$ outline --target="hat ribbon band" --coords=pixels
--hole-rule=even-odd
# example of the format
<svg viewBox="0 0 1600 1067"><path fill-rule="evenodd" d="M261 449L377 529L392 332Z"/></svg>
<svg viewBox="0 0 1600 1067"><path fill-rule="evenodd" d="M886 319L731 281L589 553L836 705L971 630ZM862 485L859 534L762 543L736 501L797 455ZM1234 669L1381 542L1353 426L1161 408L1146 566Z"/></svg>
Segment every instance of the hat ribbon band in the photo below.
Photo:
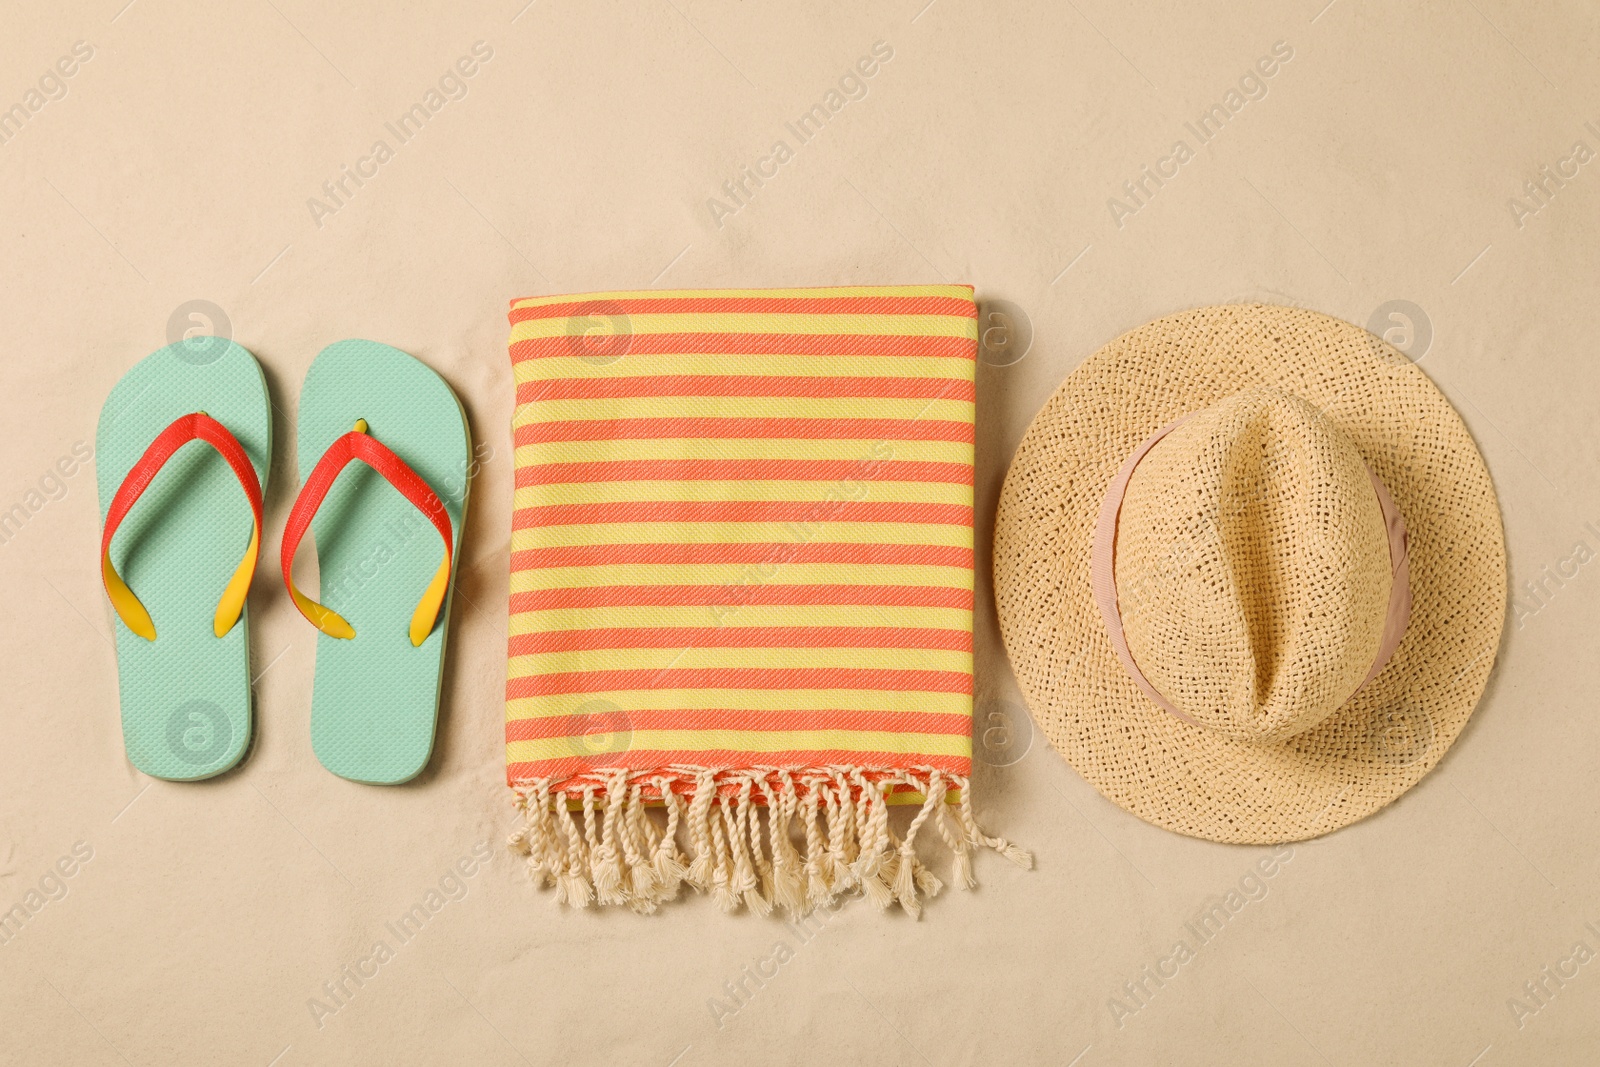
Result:
<svg viewBox="0 0 1600 1067"><path fill-rule="evenodd" d="M1192 417L1190 413L1158 429L1132 452L1108 487L1095 527L1091 559L1091 585L1112 645L1128 675L1154 704L1187 724L1200 725L1163 696L1137 666L1126 643L1115 580L1115 546L1120 509L1131 477L1142 458L1166 435ZM1401 641L1408 624L1412 603L1405 523L1389 492L1370 467L1366 468L1376 495L1385 525L1392 569L1392 582L1383 631L1372 666L1356 690L1357 694L1383 670Z"/></svg>

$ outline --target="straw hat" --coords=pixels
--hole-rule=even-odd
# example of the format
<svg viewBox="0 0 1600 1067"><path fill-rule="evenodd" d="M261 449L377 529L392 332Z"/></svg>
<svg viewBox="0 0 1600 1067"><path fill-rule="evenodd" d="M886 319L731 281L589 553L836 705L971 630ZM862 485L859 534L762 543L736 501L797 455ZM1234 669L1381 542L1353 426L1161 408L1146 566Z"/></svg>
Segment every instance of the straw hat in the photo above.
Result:
<svg viewBox="0 0 1600 1067"><path fill-rule="evenodd" d="M1000 497L994 544L995 597L1005 646L1033 715L1064 758L1109 799L1149 822L1188 835L1232 843L1272 843L1312 838L1370 815L1420 781L1460 733L1485 687L1506 613L1506 563L1498 502L1481 456L1456 411L1423 373L1396 350L1357 326L1300 309L1252 305L1207 307L1163 318L1124 335L1084 360L1037 415L1018 448Z"/></svg>

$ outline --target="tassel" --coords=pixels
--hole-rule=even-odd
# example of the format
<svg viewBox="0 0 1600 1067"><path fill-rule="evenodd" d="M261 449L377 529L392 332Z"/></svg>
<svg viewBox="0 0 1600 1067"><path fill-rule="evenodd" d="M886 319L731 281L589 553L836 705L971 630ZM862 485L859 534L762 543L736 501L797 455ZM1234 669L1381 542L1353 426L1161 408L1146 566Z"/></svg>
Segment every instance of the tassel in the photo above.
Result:
<svg viewBox="0 0 1600 1067"><path fill-rule="evenodd" d="M754 780L746 777L741 786L737 822L742 824L748 838L748 852L744 853L745 873L743 880L745 902L750 909L763 916L770 915L774 907L772 867L762 848L760 829L761 822L753 801Z"/></svg>
<svg viewBox="0 0 1600 1067"><path fill-rule="evenodd" d="M854 830L856 826L856 817L850 803L850 786L835 772L834 785L823 794L827 801L827 882L830 900L836 893L844 893L856 884L856 873L851 865L854 858Z"/></svg>
<svg viewBox="0 0 1600 1067"><path fill-rule="evenodd" d="M896 903L913 918L945 885L918 856L918 842L935 832L951 851L954 884L964 889L975 885L972 852L977 847L995 850L1020 867L1032 867L1032 855L1005 839L986 835L973 815L968 778L929 768L878 770L848 765L812 768L798 777L783 768L721 769L676 766L650 777L623 769L597 770L557 791L551 778L516 783L512 798L522 823L508 836L508 845L523 857L535 886L554 883L556 902L567 906L624 905L644 914L654 911L686 882L711 896L716 906L731 913L743 905L764 916L780 908L796 919L854 889L883 910ZM910 787L925 798L901 839L890 829L889 798L898 787ZM664 827L647 812L646 789L656 790L665 812ZM681 826L690 847L686 856L677 845ZM791 827L799 819L801 848Z"/></svg>
<svg viewBox="0 0 1600 1067"><path fill-rule="evenodd" d="M752 817L751 784L747 778L740 782L740 790L737 797L723 799L721 806L731 865L730 891L734 910L741 901L764 914L770 913L771 903L761 898L759 881L750 843L751 833L747 824ZM758 836L755 845L759 847Z"/></svg>
<svg viewBox="0 0 1600 1067"><path fill-rule="evenodd" d="M588 785L584 791L585 833L590 840L591 871L597 901L603 905L627 903L627 896L622 890L622 870L618 846L618 825L623 799L614 789L610 790L604 818L603 839L595 830L598 819L594 803L596 787Z"/></svg>
<svg viewBox="0 0 1600 1067"><path fill-rule="evenodd" d="M687 872L687 881L703 893L711 890L716 870L716 859L713 852L711 809L716 797L716 787L714 783L714 772L708 769L699 771L688 811L688 828L695 854Z"/></svg>
<svg viewBox="0 0 1600 1067"><path fill-rule="evenodd" d="M550 781L544 780L535 784L530 812L533 817L533 822L530 828L530 859L540 865L535 884L542 885L547 879L554 883L561 863L560 846L555 821L554 801L550 793Z"/></svg>
<svg viewBox="0 0 1600 1067"><path fill-rule="evenodd" d="M517 806L524 814L524 823L508 840L508 844L518 853L527 857L526 865L536 888L542 888L557 877L557 845L553 839L555 830L551 816L548 779L533 783L529 789L517 792Z"/></svg>
<svg viewBox="0 0 1600 1067"><path fill-rule="evenodd" d="M644 855L648 848L649 823L643 811L642 787L636 783L630 787L621 815L621 827L620 838L626 875L626 894L628 906L643 913L653 912L657 905L658 884L654 865L645 862Z"/></svg>
<svg viewBox="0 0 1600 1067"><path fill-rule="evenodd" d="M529 811L529 790L513 790L513 808L523 813L524 825L513 831L507 838L507 845L520 854L525 856L530 854L531 848L528 842L528 825L533 817Z"/></svg>
<svg viewBox="0 0 1600 1067"><path fill-rule="evenodd" d="M905 911L915 919L920 917L921 905L917 897L915 874L915 861L903 845L897 857L897 864L892 888L894 897Z"/></svg>
<svg viewBox="0 0 1600 1067"><path fill-rule="evenodd" d="M855 877L865 896L882 911L894 902L895 853L889 851L886 798L880 787L869 785L859 769L851 768L851 776L861 790L857 812L857 831L859 839L859 854L854 866Z"/></svg>
<svg viewBox="0 0 1600 1067"><path fill-rule="evenodd" d="M575 817L565 801L565 797L557 795L562 810L555 816L564 829L567 841L566 863L557 879L557 901L578 908L588 907L593 895L587 874L587 858L583 841Z"/></svg>
<svg viewBox="0 0 1600 1067"><path fill-rule="evenodd" d="M667 778L659 777L654 781L667 811L667 820L663 835L655 850L653 859L661 900L669 900L675 898L688 873L677 847L676 835L680 819L680 801Z"/></svg>
<svg viewBox="0 0 1600 1067"><path fill-rule="evenodd" d="M790 837L791 819L800 807L794 784L787 772L780 772L781 790L769 791L763 782L763 792L767 799L769 838L772 847L773 889L774 903L783 908L794 918L798 918L807 911L807 896L802 878L801 860Z"/></svg>
<svg viewBox="0 0 1600 1067"><path fill-rule="evenodd" d="M968 838L971 843L993 849L1001 853L1011 862L1024 869L1032 869L1034 864L1032 855L1026 851L1002 838L986 836L978 825L972 811L969 783L965 778L953 776L952 781L960 790L960 807Z"/></svg>
<svg viewBox="0 0 1600 1067"><path fill-rule="evenodd" d="M971 848L961 827L953 806L949 801L947 792L941 799L936 826L940 836L952 853L952 872L956 885L964 890L974 888L976 884L971 857Z"/></svg>
<svg viewBox="0 0 1600 1067"><path fill-rule="evenodd" d="M822 786L814 781L809 783L805 801L806 813L805 831L806 851L804 866L806 880L808 908L823 905L831 905L834 899L824 872L824 841L821 824Z"/></svg>
<svg viewBox="0 0 1600 1067"><path fill-rule="evenodd" d="M916 836L922 825L935 810L940 798L939 776L936 770L925 785L909 775L905 776L907 782L925 795L924 803L908 827L906 835L898 850L898 863L893 884L894 896L906 912L916 918L920 916L921 906L917 894L917 862L913 851Z"/></svg>
<svg viewBox="0 0 1600 1067"><path fill-rule="evenodd" d="M733 860L729 850L729 842L724 833L724 826L728 819L726 804L719 800L715 812L710 819L711 837L716 854L711 893L714 902L723 912L731 913L737 910L739 901L733 887Z"/></svg>

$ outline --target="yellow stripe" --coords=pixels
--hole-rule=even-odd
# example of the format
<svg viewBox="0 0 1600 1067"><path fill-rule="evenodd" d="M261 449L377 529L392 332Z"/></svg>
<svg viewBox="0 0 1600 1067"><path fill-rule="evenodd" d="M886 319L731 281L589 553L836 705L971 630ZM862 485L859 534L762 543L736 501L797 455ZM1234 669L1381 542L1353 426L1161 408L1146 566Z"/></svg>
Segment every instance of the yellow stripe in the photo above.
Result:
<svg viewBox="0 0 1600 1067"><path fill-rule="evenodd" d="M972 589L972 570L933 566L786 562L776 559L764 564L610 564L565 568L534 568L511 573L511 593L554 589L628 586L694 585L727 586L731 597L736 599L740 588L771 583L787 585L834 584L876 586L920 586Z"/></svg>
<svg viewBox="0 0 1600 1067"><path fill-rule="evenodd" d="M642 724L632 720L634 713L647 708L651 711L684 709L663 708L653 704L634 704L631 711L616 706L607 701L581 700L552 713L508 719L508 723L533 723L576 716L582 716L587 732L582 735L600 742L608 731L625 737L629 729L643 728ZM801 704L772 709L755 708L744 705L691 705L687 710L709 710L736 711L748 716L758 724L791 714L813 716L824 713L853 715L862 714L878 714L905 719L924 714L949 714L965 718L965 710L939 712L924 705L901 708L887 708L873 707L857 709L824 704L813 705ZM817 730L830 730L824 726L812 726ZM792 691L791 695L803 695L797 691Z"/></svg>
<svg viewBox="0 0 1600 1067"><path fill-rule="evenodd" d="M662 298L732 298L751 297L780 299L846 297L945 297L969 301L973 300L973 289L970 285L935 285L819 287L780 289L701 289L608 291L570 295L537 296L516 300L513 307L524 308L589 301Z"/></svg>
<svg viewBox="0 0 1600 1067"><path fill-rule="evenodd" d="M707 668L847 668L946 671L967 674L972 673L972 653L952 650L857 648L802 648L774 647L744 648L682 648L608 649L541 653L533 655L509 657L508 678L587 671L618 670L677 670Z"/></svg>
<svg viewBox="0 0 1600 1067"><path fill-rule="evenodd" d="M969 630L972 624L972 612L963 609L930 607L733 605L716 612L708 606L651 606L560 609L518 613L509 618L510 635L598 628L745 626L877 626Z"/></svg>
<svg viewBox="0 0 1600 1067"><path fill-rule="evenodd" d="M970 381L974 378L974 362L962 359L908 356L821 356L769 355L738 357L722 354L629 354L625 359L599 364L569 359L534 359L518 361L513 368L517 383L567 379L602 379L685 375L708 376L857 377L924 378Z"/></svg>
<svg viewBox="0 0 1600 1067"><path fill-rule="evenodd" d="M865 691L859 690L726 690L680 689L567 694L518 698L507 702L507 721L570 715L600 699L622 708L649 709L694 709L717 708L783 711L825 710L911 712L971 715L971 696L963 693Z"/></svg>
<svg viewBox="0 0 1600 1067"><path fill-rule="evenodd" d="M972 547L972 528L951 524L857 523L797 523L755 522L747 523L642 523L580 524L513 530L511 550L596 544L677 543L682 544L727 543L820 544L824 543L899 544Z"/></svg>
<svg viewBox="0 0 1600 1067"><path fill-rule="evenodd" d="M951 756L970 756L970 738L960 735L841 731L798 731L775 733L758 733L742 731L634 731L627 740L626 749L693 752L722 749L743 752L834 749ZM508 761L513 762L560 759L580 754L594 754L570 738L557 737L507 743Z"/></svg>
<svg viewBox="0 0 1600 1067"><path fill-rule="evenodd" d="M816 503L813 521L830 516L830 506L850 502L973 505L973 487L957 483L842 480L828 481L657 481L566 483L519 488L514 494L514 508L545 506L627 502L664 501L711 503L764 501Z"/></svg>
<svg viewBox="0 0 1600 1067"><path fill-rule="evenodd" d="M868 442L860 440L729 439L700 439L681 438L661 440L615 440L547 442L518 446L515 453L516 467L547 463L650 459L783 459L838 460L874 463L889 460L973 464L974 446L971 442L911 440Z"/></svg>
<svg viewBox="0 0 1600 1067"><path fill-rule="evenodd" d="M691 314L628 314L627 333L632 335L657 334L711 334L720 333L825 336L850 335L952 337L975 339L977 335L975 319L953 316L917 315L771 314ZM524 320L513 325L509 343L538 338L568 336L573 328L573 318L563 317ZM685 342L684 351L693 351L693 347Z"/></svg>
<svg viewBox="0 0 1600 1067"><path fill-rule="evenodd" d="M701 418L760 418L851 419L973 422L974 403L966 400L911 398L842 397L830 398L666 396L613 398L602 400L578 399L535 401L522 405L515 414L518 423L634 419ZM794 448L803 448L805 439L796 437ZM898 439L893 431L882 435L891 440ZM913 436L916 428L908 426L906 436Z"/></svg>

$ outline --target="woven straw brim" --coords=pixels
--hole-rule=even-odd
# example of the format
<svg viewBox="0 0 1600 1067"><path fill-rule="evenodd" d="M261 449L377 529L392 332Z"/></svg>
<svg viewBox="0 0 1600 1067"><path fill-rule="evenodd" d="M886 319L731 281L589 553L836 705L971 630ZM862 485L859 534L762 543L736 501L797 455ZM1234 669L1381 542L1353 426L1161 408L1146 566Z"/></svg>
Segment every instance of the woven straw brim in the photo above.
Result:
<svg viewBox="0 0 1600 1067"><path fill-rule="evenodd" d="M1068 763L1113 802L1157 826L1200 838L1233 843L1278 843L1315 837L1373 814L1413 786L1437 763L1469 719L1490 675L1504 622L1507 578L1502 524L1493 485L1475 443L1455 410L1422 371L1392 347L1356 326L1314 312L1272 305L1206 307L1159 319L1120 337L1084 360L1040 411L1024 436L1002 488L994 534L994 577L1000 627L1011 663L1036 722ZM1090 551L1096 517L1108 485L1127 456L1157 428L1255 385L1287 391L1317 406L1345 432L1393 496L1409 532L1410 579L1414 603L1406 634L1385 670L1335 713L1310 731L1272 745L1236 740L1185 723L1150 702L1127 675L1110 643L1091 591Z"/></svg>

